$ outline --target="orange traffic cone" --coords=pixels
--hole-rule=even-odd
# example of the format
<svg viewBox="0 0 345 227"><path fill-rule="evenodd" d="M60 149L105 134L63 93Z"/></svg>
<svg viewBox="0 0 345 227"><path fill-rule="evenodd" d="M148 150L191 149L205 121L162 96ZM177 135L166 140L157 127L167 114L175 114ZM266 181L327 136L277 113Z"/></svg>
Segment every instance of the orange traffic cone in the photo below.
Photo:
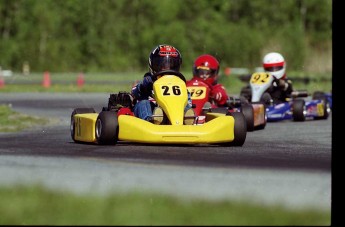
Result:
<svg viewBox="0 0 345 227"><path fill-rule="evenodd" d="M224 73L227 77L228 76L231 74L231 68L230 67L226 67L224 71Z"/></svg>
<svg viewBox="0 0 345 227"><path fill-rule="evenodd" d="M5 85L5 81L2 75L0 75L0 88L3 88Z"/></svg>
<svg viewBox="0 0 345 227"><path fill-rule="evenodd" d="M52 85L51 84L50 74L47 70L46 72L44 72L42 84L43 87L48 88Z"/></svg>
<svg viewBox="0 0 345 227"><path fill-rule="evenodd" d="M84 85L84 81L85 82L83 73L80 73L77 78L77 85L78 87L82 87Z"/></svg>

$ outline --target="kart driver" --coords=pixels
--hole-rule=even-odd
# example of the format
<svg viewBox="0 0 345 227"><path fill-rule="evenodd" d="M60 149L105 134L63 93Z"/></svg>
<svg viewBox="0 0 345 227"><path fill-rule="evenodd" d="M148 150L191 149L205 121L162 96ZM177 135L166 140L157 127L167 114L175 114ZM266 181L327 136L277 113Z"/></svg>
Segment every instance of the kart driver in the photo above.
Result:
<svg viewBox="0 0 345 227"><path fill-rule="evenodd" d="M207 54L203 54L196 58L194 62L193 69L193 77L190 81L195 81L201 80L207 84L211 88L210 97L210 101L214 104L218 106L226 106L227 102L229 98L226 91L225 87L221 84L218 83L218 79L219 75L218 76L220 66L218 60L214 56Z"/></svg>
<svg viewBox="0 0 345 227"><path fill-rule="evenodd" d="M263 67L265 71L266 72L271 74L275 79L275 80L272 84L272 85L268 90L268 92L273 100L273 103L278 103L285 102L286 98L290 97L293 90L291 80L287 79L286 72L286 63L284 57L279 53L275 52L271 52L271 53L266 54L263 59Z"/></svg>
<svg viewBox="0 0 345 227"><path fill-rule="evenodd" d="M156 105L151 98L153 90L153 84L156 79L157 81L155 74L164 70L173 70L179 72L182 64L182 57L178 49L170 45L163 44L155 47L151 52L148 60L149 72L145 73L143 80L133 87L131 94L137 101L134 107L134 115L142 119L152 122L153 109L157 106ZM190 113L188 110L194 111L190 108L192 107L192 103L189 92L188 95L188 102L185 108L185 113L194 115L194 112Z"/></svg>

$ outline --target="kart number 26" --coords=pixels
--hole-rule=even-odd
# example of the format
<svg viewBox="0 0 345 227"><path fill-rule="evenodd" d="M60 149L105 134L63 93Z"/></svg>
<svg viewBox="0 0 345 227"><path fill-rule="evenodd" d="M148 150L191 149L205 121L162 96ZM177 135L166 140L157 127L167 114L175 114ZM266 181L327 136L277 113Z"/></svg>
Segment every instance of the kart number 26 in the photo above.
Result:
<svg viewBox="0 0 345 227"><path fill-rule="evenodd" d="M166 96L174 95L177 96L181 95L181 90L179 86L175 85L170 87L165 85L160 88L163 90L163 95Z"/></svg>

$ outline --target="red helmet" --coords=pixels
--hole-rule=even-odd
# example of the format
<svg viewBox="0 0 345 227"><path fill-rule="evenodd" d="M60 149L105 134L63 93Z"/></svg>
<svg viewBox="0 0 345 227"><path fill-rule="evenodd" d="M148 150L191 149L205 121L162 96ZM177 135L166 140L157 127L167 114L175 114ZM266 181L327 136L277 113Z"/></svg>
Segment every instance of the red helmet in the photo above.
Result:
<svg viewBox="0 0 345 227"><path fill-rule="evenodd" d="M196 77L200 78L206 82L210 85L212 85L216 83L217 78L219 70L219 63L217 59L211 55L205 54L200 56L195 60L193 67L193 76Z"/></svg>

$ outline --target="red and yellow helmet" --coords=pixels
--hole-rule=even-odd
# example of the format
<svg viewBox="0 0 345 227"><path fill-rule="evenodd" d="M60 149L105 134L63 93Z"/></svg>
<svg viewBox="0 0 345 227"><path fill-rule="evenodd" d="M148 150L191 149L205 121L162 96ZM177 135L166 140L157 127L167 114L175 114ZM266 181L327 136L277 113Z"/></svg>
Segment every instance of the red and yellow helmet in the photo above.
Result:
<svg viewBox="0 0 345 227"><path fill-rule="evenodd" d="M219 63L217 59L211 55L207 54L206 54L199 56L195 61L193 67L193 77L196 77L201 79L210 85L211 85L215 84L218 76L219 68Z"/></svg>

